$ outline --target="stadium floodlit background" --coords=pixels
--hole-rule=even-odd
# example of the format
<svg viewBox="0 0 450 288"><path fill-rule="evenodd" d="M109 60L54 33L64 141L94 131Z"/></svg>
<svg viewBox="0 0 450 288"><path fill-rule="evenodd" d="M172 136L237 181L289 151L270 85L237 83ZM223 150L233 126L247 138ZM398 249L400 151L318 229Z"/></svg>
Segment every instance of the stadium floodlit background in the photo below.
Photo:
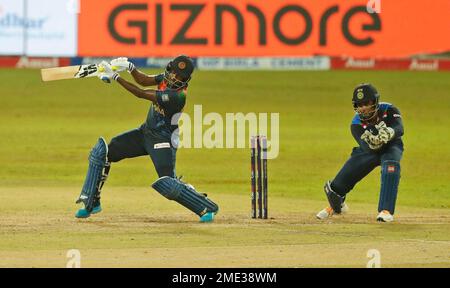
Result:
<svg viewBox="0 0 450 288"><path fill-rule="evenodd" d="M65 267L72 258L68 253L73 248L81 254L81 267L306 267L366 267L371 259L367 252L374 249L381 254L381 267L450 267L450 153L448 132L450 107L450 2L446 0L423 1L417 0L270 0L266 1L172 0L151 1L141 0L0 0L0 129L2 137L0 148L0 267ZM148 74L160 72L169 59L180 54L191 55L196 66L185 111L193 114L193 105L202 105L204 113L279 113L280 156L269 161L269 221L250 220L250 169L249 149L179 149L177 156L177 171L200 190L208 192L221 206L216 223L204 225L181 207L164 199L148 186L157 178L148 158L133 159L115 164L102 195L103 213L82 221L74 219L75 204L87 167L87 154L100 135L109 139L121 132L138 126L145 118L149 105L135 100L116 84L106 85L96 78L57 81L43 84L40 79L39 68L97 63L123 55ZM319 223L313 216L327 204L322 189L325 180L332 179L355 145L348 128L352 117L351 95L353 88L361 82L371 82L381 91L381 100L394 103L402 111L405 127L405 146L396 222L384 225L374 222L379 191L379 168L362 181L348 197L351 213Z"/></svg>

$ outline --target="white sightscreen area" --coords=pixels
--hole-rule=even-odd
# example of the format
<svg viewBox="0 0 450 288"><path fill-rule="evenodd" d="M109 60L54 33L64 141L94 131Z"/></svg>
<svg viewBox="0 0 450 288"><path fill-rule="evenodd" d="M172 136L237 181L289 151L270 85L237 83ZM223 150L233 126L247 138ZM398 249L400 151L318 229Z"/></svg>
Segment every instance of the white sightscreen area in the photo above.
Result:
<svg viewBox="0 0 450 288"><path fill-rule="evenodd" d="M0 0L0 55L54 56L76 56L77 52L77 22L78 0Z"/></svg>

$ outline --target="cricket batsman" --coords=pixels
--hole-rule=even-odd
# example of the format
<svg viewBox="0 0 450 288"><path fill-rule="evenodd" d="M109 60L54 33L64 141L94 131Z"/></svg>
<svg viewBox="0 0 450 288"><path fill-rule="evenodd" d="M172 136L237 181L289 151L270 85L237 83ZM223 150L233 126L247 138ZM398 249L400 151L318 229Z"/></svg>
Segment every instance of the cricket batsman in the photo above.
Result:
<svg viewBox="0 0 450 288"><path fill-rule="evenodd" d="M148 114L144 124L137 128L123 133L111 139L108 145L102 136L92 149L89 156L89 165L85 181L80 196L76 203L81 203L85 206L78 210L75 216L79 218L86 218L101 211L100 196L101 190L109 174L111 163L119 162L124 159L142 156L150 156L159 177L152 185L155 190L168 199L176 201L200 217L200 222L211 222L218 211L218 205L209 199L206 194L198 193L192 185L183 182L175 175L175 168L178 134L173 132L178 128L178 119L185 105L188 85L194 69L193 61L185 55L180 55L168 63L163 73L156 75L146 75L135 68L134 64L124 57L115 59L108 63L104 61L100 65L103 71L98 76L103 82L110 83L115 81L135 96L151 102ZM136 83L142 86L157 86L157 89L142 89L124 79L116 72L129 71Z"/></svg>
<svg viewBox="0 0 450 288"><path fill-rule="evenodd" d="M317 213L317 219L326 219L335 214L347 213L349 209L345 202L346 196L356 184L372 171L376 166L381 166L381 186L379 198L377 221L386 222L392 222L394 218L395 207L400 177L400 162L403 151L403 143L401 138L404 132L400 111L393 104L379 102L380 95L372 84L361 84L354 89L352 101L355 115L351 124L351 133L360 147L354 147L350 157L333 180L325 183L324 190L330 206Z"/></svg>

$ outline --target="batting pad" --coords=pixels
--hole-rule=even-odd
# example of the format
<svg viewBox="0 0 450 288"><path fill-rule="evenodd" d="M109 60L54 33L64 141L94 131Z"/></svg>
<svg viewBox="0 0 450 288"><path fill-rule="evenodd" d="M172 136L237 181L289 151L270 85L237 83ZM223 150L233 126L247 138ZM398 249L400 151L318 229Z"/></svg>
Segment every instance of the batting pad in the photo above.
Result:
<svg viewBox="0 0 450 288"><path fill-rule="evenodd" d="M218 209L218 205L206 197L206 195L198 193L193 187L186 184L175 178L172 178L168 176L165 176L160 178L152 184L152 187L162 195L168 199L175 201L179 203L199 216L201 216L208 212L212 212L217 213Z"/></svg>
<svg viewBox="0 0 450 288"><path fill-rule="evenodd" d="M330 181L327 181L324 187L324 191L326 195L331 208L333 209L335 213L340 214L341 212L342 204L344 201L344 197L343 197L339 195L334 191L332 190Z"/></svg>
<svg viewBox="0 0 450 288"><path fill-rule="evenodd" d="M87 211L91 212L93 207L93 203L96 195L99 188L99 183L101 182L104 169L107 161L108 147L106 142L104 138L100 137L98 141L91 151L89 157L89 165L85 181L79 198L76 202L77 203L83 202Z"/></svg>
<svg viewBox="0 0 450 288"><path fill-rule="evenodd" d="M378 211L388 210L393 215L395 211L395 207L397 196L400 177L400 163L397 161L384 161L381 166L381 188L379 202Z"/></svg>

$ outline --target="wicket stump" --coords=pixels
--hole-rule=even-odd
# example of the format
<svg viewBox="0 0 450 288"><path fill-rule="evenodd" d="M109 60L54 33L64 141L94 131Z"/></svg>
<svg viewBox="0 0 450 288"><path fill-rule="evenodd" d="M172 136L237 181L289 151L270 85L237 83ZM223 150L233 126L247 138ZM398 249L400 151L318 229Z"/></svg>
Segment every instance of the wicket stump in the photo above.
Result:
<svg viewBox="0 0 450 288"><path fill-rule="evenodd" d="M267 165L267 139L265 136L261 136L252 136L251 139L251 198L252 214L252 218L268 219L268 188ZM258 209L256 208L256 204L258 204Z"/></svg>

